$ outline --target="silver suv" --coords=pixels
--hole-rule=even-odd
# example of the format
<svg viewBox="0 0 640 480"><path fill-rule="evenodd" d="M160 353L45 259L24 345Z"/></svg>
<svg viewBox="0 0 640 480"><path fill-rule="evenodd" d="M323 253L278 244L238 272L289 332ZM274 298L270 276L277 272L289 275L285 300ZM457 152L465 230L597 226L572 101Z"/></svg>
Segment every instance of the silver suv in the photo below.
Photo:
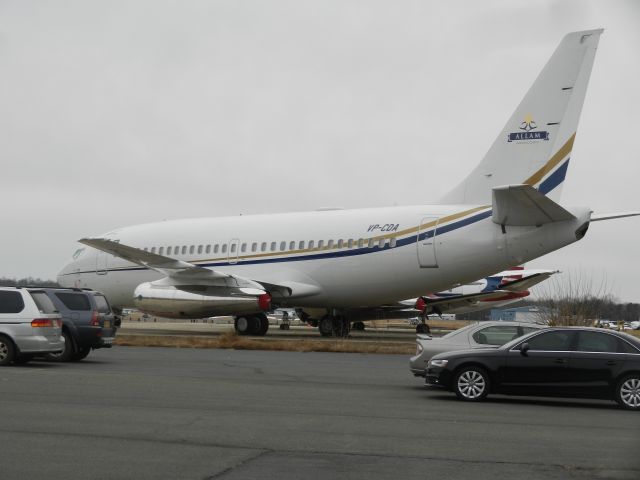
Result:
<svg viewBox="0 0 640 480"><path fill-rule="evenodd" d="M64 343L61 334L61 318L55 307L44 291L36 288L6 287L0 287L0 366L8 365L12 363L26 363L36 355L59 352L63 349Z"/></svg>

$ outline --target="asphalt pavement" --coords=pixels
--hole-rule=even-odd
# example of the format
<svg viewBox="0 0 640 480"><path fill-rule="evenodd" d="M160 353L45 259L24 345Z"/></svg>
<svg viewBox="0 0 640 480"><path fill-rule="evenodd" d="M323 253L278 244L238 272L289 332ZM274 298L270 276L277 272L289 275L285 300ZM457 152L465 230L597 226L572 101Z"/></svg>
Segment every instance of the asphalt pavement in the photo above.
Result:
<svg viewBox="0 0 640 480"><path fill-rule="evenodd" d="M528 479L640 479L640 413L620 410L612 402L542 399L493 396L481 404L459 403L451 393L424 390L422 380L409 375L407 356L383 355L116 347L91 353L84 362L64 364L36 362L23 366L0 368L0 478L7 479L329 479L491 479L513 477Z"/></svg>

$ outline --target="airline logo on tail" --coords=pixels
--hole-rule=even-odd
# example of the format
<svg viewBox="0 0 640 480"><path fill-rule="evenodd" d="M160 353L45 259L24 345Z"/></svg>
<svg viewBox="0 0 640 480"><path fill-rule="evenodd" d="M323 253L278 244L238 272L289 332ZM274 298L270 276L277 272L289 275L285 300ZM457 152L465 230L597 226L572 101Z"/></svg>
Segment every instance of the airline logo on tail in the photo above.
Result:
<svg viewBox="0 0 640 480"><path fill-rule="evenodd" d="M547 141L549 140L549 132L545 131L538 131L536 122L535 122L529 113L519 127L521 131L508 134L508 142L524 142L529 143L532 141L542 140Z"/></svg>

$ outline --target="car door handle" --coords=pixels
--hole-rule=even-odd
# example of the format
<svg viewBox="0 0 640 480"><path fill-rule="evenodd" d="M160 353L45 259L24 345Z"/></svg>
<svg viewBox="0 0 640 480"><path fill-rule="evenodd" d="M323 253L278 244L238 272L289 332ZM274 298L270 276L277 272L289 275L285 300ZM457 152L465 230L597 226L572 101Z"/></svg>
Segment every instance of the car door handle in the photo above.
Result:
<svg viewBox="0 0 640 480"><path fill-rule="evenodd" d="M566 364L567 362L567 360L563 358L558 358L554 360L554 363L561 364Z"/></svg>
<svg viewBox="0 0 640 480"><path fill-rule="evenodd" d="M608 361L607 360L606 365L612 366L610 365L616 365L617 363L616 361L612 360Z"/></svg>

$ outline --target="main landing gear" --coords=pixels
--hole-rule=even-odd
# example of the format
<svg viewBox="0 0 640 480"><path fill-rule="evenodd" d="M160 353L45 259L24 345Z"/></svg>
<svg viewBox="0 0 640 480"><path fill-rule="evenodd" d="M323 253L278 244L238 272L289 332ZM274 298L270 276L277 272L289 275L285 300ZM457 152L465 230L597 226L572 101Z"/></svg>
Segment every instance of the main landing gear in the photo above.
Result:
<svg viewBox="0 0 640 480"><path fill-rule="evenodd" d="M267 316L262 313L261 314L251 315L245 315L236 317L234 323L235 330L238 335L250 335L263 336L267 333L269 326L269 322Z"/></svg>
<svg viewBox="0 0 640 480"><path fill-rule="evenodd" d="M348 337L350 329L350 323L346 317L339 315L336 316L326 315L318 321L318 329L322 336L329 337L340 337L344 338Z"/></svg>

